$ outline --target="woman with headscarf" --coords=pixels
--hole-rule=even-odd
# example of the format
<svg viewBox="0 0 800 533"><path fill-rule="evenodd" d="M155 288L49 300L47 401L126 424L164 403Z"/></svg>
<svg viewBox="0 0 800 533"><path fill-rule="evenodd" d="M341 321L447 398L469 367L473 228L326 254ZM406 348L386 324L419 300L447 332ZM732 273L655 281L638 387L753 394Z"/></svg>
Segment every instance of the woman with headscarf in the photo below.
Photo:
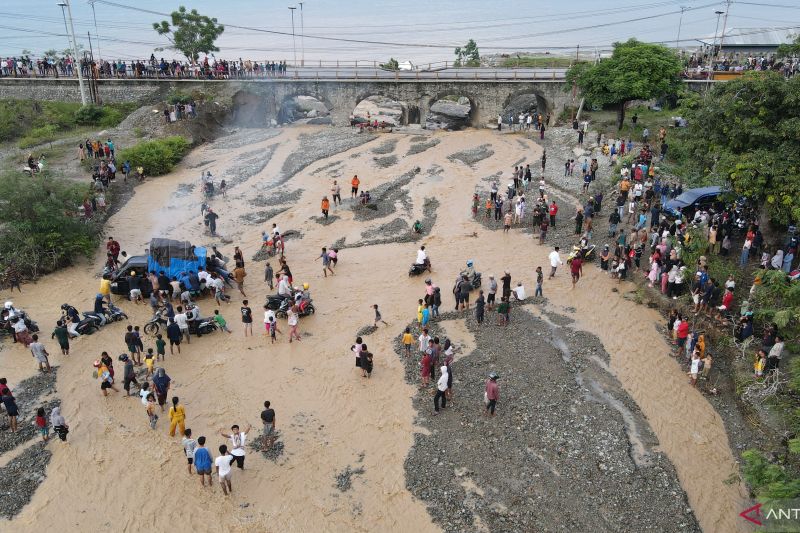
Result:
<svg viewBox="0 0 800 533"><path fill-rule="evenodd" d="M152 379L157 400L162 412L164 411L164 407L166 403L167 396L170 386L171 378L166 373L163 367L159 367Z"/></svg>
<svg viewBox="0 0 800 533"><path fill-rule="evenodd" d="M67 434L69 431L69 426L66 424L65 419L61 414L60 407L57 406L52 409L50 417L50 422L53 430L58 436L62 441L66 441Z"/></svg>

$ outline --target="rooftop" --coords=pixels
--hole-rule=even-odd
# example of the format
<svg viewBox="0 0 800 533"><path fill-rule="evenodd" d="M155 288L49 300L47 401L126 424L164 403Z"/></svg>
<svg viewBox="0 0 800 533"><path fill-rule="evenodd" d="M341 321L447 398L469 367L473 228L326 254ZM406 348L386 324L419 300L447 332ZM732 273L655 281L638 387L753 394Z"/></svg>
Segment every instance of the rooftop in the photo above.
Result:
<svg viewBox="0 0 800 533"><path fill-rule="evenodd" d="M800 34L800 26L795 27L765 28L731 28L726 30L724 36L722 43L724 47L745 46L753 46L776 47L781 44L791 42L796 35ZM712 35L700 40L705 44L712 45L715 41L715 37Z"/></svg>

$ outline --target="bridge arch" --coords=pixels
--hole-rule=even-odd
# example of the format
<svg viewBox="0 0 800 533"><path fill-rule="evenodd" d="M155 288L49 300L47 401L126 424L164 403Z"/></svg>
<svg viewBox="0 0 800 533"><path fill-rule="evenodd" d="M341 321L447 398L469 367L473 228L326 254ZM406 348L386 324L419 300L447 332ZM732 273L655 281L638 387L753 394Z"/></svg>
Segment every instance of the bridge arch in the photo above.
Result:
<svg viewBox="0 0 800 533"><path fill-rule="evenodd" d="M320 123L330 123L330 117L334 107L330 100L324 92L307 90L295 90L284 95L280 102L277 119L278 123L290 123L305 119L315 119Z"/></svg>
<svg viewBox="0 0 800 533"><path fill-rule="evenodd" d="M552 111L547 99L538 92L531 89L518 89L508 94L503 103L503 113L504 119L510 112L516 116L522 113L531 112L535 111L544 115Z"/></svg>
<svg viewBox="0 0 800 533"><path fill-rule="evenodd" d="M472 127L478 125L479 119L479 99L472 93L456 86L450 88L437 91L430 96L426 104L428 112L426 118L426 127L443 127L436 125L442 123L442 116L451 116L455 118L451 123L455 125L457 130L460 127ZM467 99L469 110L462 109L467 106L461 103L461 99Z"/></svg>
<svg viewBox="0 0 800 533"><path fill-rule="evenodd" d="M387 108L390 110L394 109L395 113L389 113L387 122L393 122L397 125L419 124L421 115L419 105L413 102L399 96L390 91L372 90L374 91L366 91L357 95L355 101L355 105L352 110L352 114L356 119L361 118L367 118L368 111L371 118L375 113L376 108Z"/></svg>

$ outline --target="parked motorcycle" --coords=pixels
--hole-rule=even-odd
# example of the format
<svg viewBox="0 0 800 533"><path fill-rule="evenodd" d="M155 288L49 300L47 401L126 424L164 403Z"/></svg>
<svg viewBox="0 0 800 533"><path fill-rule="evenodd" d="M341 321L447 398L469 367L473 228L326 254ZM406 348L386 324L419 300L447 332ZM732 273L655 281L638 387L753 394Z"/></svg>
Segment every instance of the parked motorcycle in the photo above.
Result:
<svg viewBox="0 0 800 533"><path fill-rule="evenodd" d="M16 309L11 309L5 308L0 315L0 332L5 335L13 335L13 323L9 318L10 314L14 316L14 321L18 318L22 318L26 326L31 333L35 333L39 332L38 324L30 318L24 310Z"/></svg>
<svg viewBox="0 0 800 533"><path fill-rule="evenodd" d="M165 316L158 310L149 321L144 325L143 329L146 335L156 336L159 332L162 327L166 330L167 324L167 320Z"/></svg>
<svg viewBox="0 0 800 533"><path fill-rule="evenodd" d="M299 303L300 310L297 316L302 317L314 314L315 313L315 309L311 300L304 300ZM290 307L293 303L290 299L286 299L276 311L276 317L281 318L287 317Z"/></svg>
<svg viewBox="0 0 800 533"><path fill-rule="evenodd" d="M267 308L271 310L276 311L281 308L285 301L291 301L290 297L274 294L276 295L268 295L265 304Z"/></svg>
<svg viewBox="0 0 800 533"><path fill-rule="evenodd" d="M120 308L110 303L108 307L103 313L89 312L83 312L84 320L88 319L91 321L99 328L107 324L128 319L128 316Z"/></svg>

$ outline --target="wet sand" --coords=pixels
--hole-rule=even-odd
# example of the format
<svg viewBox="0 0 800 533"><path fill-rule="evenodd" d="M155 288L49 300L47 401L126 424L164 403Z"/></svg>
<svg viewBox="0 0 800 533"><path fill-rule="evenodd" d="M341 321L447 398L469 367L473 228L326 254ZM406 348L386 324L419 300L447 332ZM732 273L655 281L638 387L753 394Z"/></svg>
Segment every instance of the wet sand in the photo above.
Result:
<svg viewBox="0 0 800 533"><path fill-rule="evenodd" d="M283 129L279 136L231 148L216 149L213 144L194 150L175 173L143 183L126 206L109 220L109 232L129 254L138 254L153 236L187 239L200 246L222 241L203 235L200 187L178 196L178 186L198 183L199 170L190 166L212 159L211 172L220 177L245 154L279 143L263 169L211 204L220 215L217 231L234 244L220 246L228 256L237 243L249 259L260 248L260 235L270 224L246 225L238 217L264 209L250 204L253 198L302 188L302 197L274 219L282 230L301 231L303 239L287 241L287 254L296 282L308 281L318 314L301 320L302 343L269 345L260 333L260 307L268 290L263 281L263 262L247 261L246 290L255 313L257 337L244 339L238 317L239 294L220 308L235 334L219 332L183 345L183 355L167 356L165 367L187 411L187 424L196 436L206 435L213 454L223 441L218 429L251 423L257 436L262 401L271 400L285 453L273 463L250 450L245 473L233 472L234 496L225 499L218 488L202 491L196 476L188 476L178 437L170 440L165 415L151 432L139 399L101 396L90 365L102 350L122 354L124 324L112 324L94 336L75 340L70 358L54 355L50 363L59 364L58 391L71 432L69 445L50 444L53 455L45 480L28 506L8 525L16 531L38 531L54 527L70 530L138 531L147 529L185 531L224 527L230 531L313 530L338 531L436 531L421 501L415 500L405 486L404 461L414 440L413 388L403 382L404 368L393 352L392 341L414 314L423 279L406 277L419 243L386 244L342 250L336 276L322 279L321 264L313 262L320 249L343 237L357 243L362 233L397 218L422 219L423 198L436 197L440 203L433 233L423 239L434 264L434 277L448 301L450 283L469 257L485 275L508 269L532 291L536 265L546 267L549 248L533 244L530 234L490 232L470 219L471 192L483 177L508 168L523 157L534 164L541 153L536 143L486 131L435 134L439 145L410 156L411 136L396 134L398 164L380 169L370 152L386 141L383 135L359 147L318 160L290 178L281 173L285 160L304 148L300 135L325 130L317 126ZM668 357L668 346L655 327L662 317L611 292L612 282L592 266L575 292L563 268L556 280L545 283L545 293L554 309L575 308L574 320L600 338L611 357L611 369L648 419L664 453L671 459L704 531L739 530L738 514L744 507L742 487L724 482L737 470L720 417ZM14 295L15 304L28 310L48 334L64 301L87 310L96 291L102 255L95 261L56 273ZM349 178L356 172L367 190L388 182L419 166L423 171L406 186L413 204L410 210L367 222L356 222L348 204ZM376 358L374 375L367 381L356 372L349 348L358 329L371 323L374 302L390 325L365 338ZM12 385L33 372L35 365L27 350L6 344L0 354L3 370ZM330 211L341 218L328 226L312 221L335 176L341 185L346 205ZM469 166L447 156L490 143L495 155ZM349 468L364 468L346 492L338 490L335 476ZM134 324L143 325L150 315L148 307L121 302ZM200 300L203 316L213 314L213 300ZM425 170L437 164L445 171L430 176ZM52 354L57 344L46 341Z"/></svg>

